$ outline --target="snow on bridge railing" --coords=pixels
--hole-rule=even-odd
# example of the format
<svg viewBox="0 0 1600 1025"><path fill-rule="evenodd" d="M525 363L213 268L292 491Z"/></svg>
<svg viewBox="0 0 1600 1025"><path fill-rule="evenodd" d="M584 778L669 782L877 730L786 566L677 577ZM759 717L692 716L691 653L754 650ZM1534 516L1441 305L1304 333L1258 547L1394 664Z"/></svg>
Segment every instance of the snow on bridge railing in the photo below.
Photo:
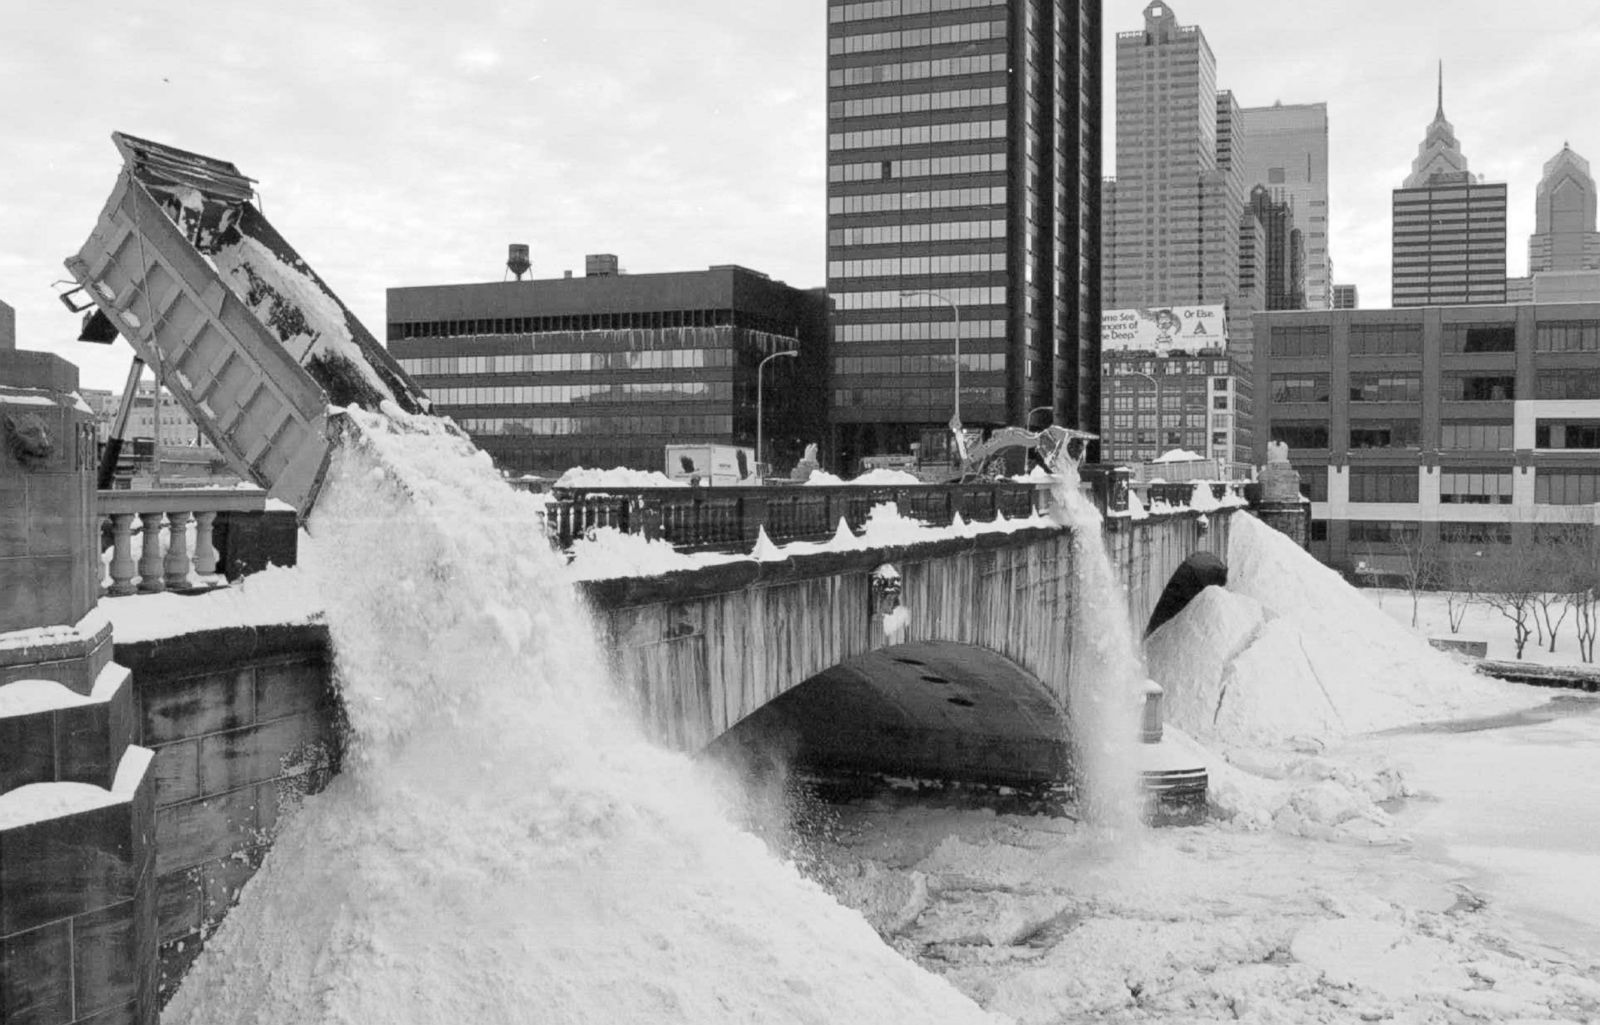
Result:
<svg viewBox="0 0 1600 1025"><path fill-rule="evenodd" d="M209 488L100 490L97 494L96 508L109 530L112 553L109 568L110 583L104 593L110 597L185 588L195 580L217 579L219 557L212 538L218 513L264 511L267 499L264 491ZM140 554L136 562L133 555L133 539L136 533L140 540Z"/></svg>
<svg viewBox="0 0 1600 1025"><path fill-rule="evenodd" d="M937 526L948 526L957 514L969 522L993 521L1001 513L1008 518L1026 518L1047 501L1045 486L1032 482L983 482L966 484L861 486L639 487L555 488L544 515L553 537L563 549L591 529L608 527L669 542L683 551L750 550L763 528L774 543L826 540L834 535L840 519L859 532L873 507L891 501L903 515Z"/></svg>

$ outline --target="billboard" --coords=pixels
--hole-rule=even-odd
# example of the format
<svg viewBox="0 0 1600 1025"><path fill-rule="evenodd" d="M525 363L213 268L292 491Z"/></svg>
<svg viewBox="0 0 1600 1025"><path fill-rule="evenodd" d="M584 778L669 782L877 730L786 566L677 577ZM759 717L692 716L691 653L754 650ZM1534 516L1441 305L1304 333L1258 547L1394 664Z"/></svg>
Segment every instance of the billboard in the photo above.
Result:
<svg viewBox="0 0 1600 1025"><path fill-rule="evenodd" d="M1225 306L1218 304L1198 306L1157 306L1142 308L1104 310L1102 317L1102 351L1121 350L1138 350L1161 352L1177 349L1192 352L1202 348L1226 348L1226 329Z"/></svg>

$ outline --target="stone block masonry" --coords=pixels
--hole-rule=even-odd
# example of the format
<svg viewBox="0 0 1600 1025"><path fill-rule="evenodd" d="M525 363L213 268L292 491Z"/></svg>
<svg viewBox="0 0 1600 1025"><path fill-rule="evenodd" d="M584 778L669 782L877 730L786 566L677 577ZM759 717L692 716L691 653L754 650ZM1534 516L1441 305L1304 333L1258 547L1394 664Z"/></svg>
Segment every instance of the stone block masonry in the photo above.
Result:
<svg viewBox="0 0 1600 1025"><path fill-rule="evenodd" d="M116 658L134 671L138 741L154 751L155 863L161 1001L165 1001L270 848L281 815L307 795L321 790L337 769L342 751L341 713L332 685L326 630L316 626L279 626L205 631L162 640L117 645Z"/></svg>

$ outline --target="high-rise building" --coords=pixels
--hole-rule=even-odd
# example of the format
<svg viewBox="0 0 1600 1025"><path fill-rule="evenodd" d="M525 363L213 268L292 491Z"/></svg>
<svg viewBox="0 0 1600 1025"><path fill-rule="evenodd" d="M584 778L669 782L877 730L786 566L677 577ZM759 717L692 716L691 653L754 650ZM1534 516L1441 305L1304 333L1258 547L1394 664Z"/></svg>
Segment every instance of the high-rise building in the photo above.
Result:
<svg viewBox="0 0 1600 1025"><path fill-rule="evenodd" d="M1248 205L1249 141L1235 96L1217 88L1216 60L1200 27L1180 25L1170 4L1156 0L1145 6L1143 30L1119 33L1116 40L1117 128L1115 202L1106 215L1115 222L1108 230L1102 293L1107 309L1150 309L1186 305L1221 305L1227 309L1227 334L1234 352L1247 361L1250 348L1252 289L1241 290L1241 246L1250 251L1250 228L1240 224Z"/></svg>
<svg viewBox="0 0 1600 1025"><path fill-rule="evenodd" d="M1023 423L1032 408L1053 406L1056 424L1093 427L1099 420L1100 232L1100 2L1093 0L828 0L828 292L832 307L832 418L841 466L852 468L864 454L905 452L911 443L943 444L955 413L968 428ZM955 393L958 347L960 394Z"/></svg>
<svg viewBox="0 0 1600 1025"><path fill-rule="evenodd" d="M1334 284L1332 288L1332 309L1359 309L1359 296L1357 284Z"/></svg>
<svg viewBox="0 0 1600 1025"><path fill-rule="evenodd" d="M1596 232L1596 187L1587 162L1564 143L1563 150L1546 163L1537 191L1535 232L1529 239L1529 272L1600 270L1600 233Z"/></svg>
<svg viewBox="0 0 1600 1025"><path fill-rule="evenodd" d="M1441 68L1438 107L1403 187L1393 192L1392 303L1395 307L1489 303L1504 303L1506 295L1506 184L1485 183L1471 174L1443 108Z"/></svg>
<svg viewBox="0 0 1600 1025"><path fill-rule="evenodd" d="M1306 253L1304 234L1296 224L1295 211L1292 199L1279 194L1265 186L1257 185L1251 191L1249 209L1245 218L1259 223L1264 249L1263 256L1256 261L1263 288L1262 308L1269 310L1293 310L1307 308L1305 261Z"/></svg>
<svg viewBox="0 0 1600 1025"><path fill-rule="evenodd" d="M1332 300L1332 264L1328 246L1329 191L1328 187L1329 131L1326 103L1284 104L1280 102L1271 106L1245 108L1240 111L1244 134L1248 140L1248 162L1243 171L1247 187L1265 184L1275 197L1287 197L1293 204L1295 222L1304 235L1305 261L1305 307L1317 309L1329 308Z"/></svg>

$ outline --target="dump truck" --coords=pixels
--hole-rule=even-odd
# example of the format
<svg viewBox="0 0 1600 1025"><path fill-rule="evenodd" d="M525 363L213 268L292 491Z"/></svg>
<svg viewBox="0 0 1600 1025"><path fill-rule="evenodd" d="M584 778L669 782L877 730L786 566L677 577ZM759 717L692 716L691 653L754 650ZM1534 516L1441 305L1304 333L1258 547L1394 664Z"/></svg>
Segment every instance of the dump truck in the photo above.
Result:
<svg viewBox="0 0 1600 1025"><path fill-rule="evenodd" d="M338 407L356 406L375 411L430 412L429 400L387 352L269 222L256 203L254 185L234 164L118 132L111 136L125 164L88 240L65 264L77 286L62 297L70 308L86 314L85 337L120 334L204 430L236 472L307 516L327 470Z"/></svg>

